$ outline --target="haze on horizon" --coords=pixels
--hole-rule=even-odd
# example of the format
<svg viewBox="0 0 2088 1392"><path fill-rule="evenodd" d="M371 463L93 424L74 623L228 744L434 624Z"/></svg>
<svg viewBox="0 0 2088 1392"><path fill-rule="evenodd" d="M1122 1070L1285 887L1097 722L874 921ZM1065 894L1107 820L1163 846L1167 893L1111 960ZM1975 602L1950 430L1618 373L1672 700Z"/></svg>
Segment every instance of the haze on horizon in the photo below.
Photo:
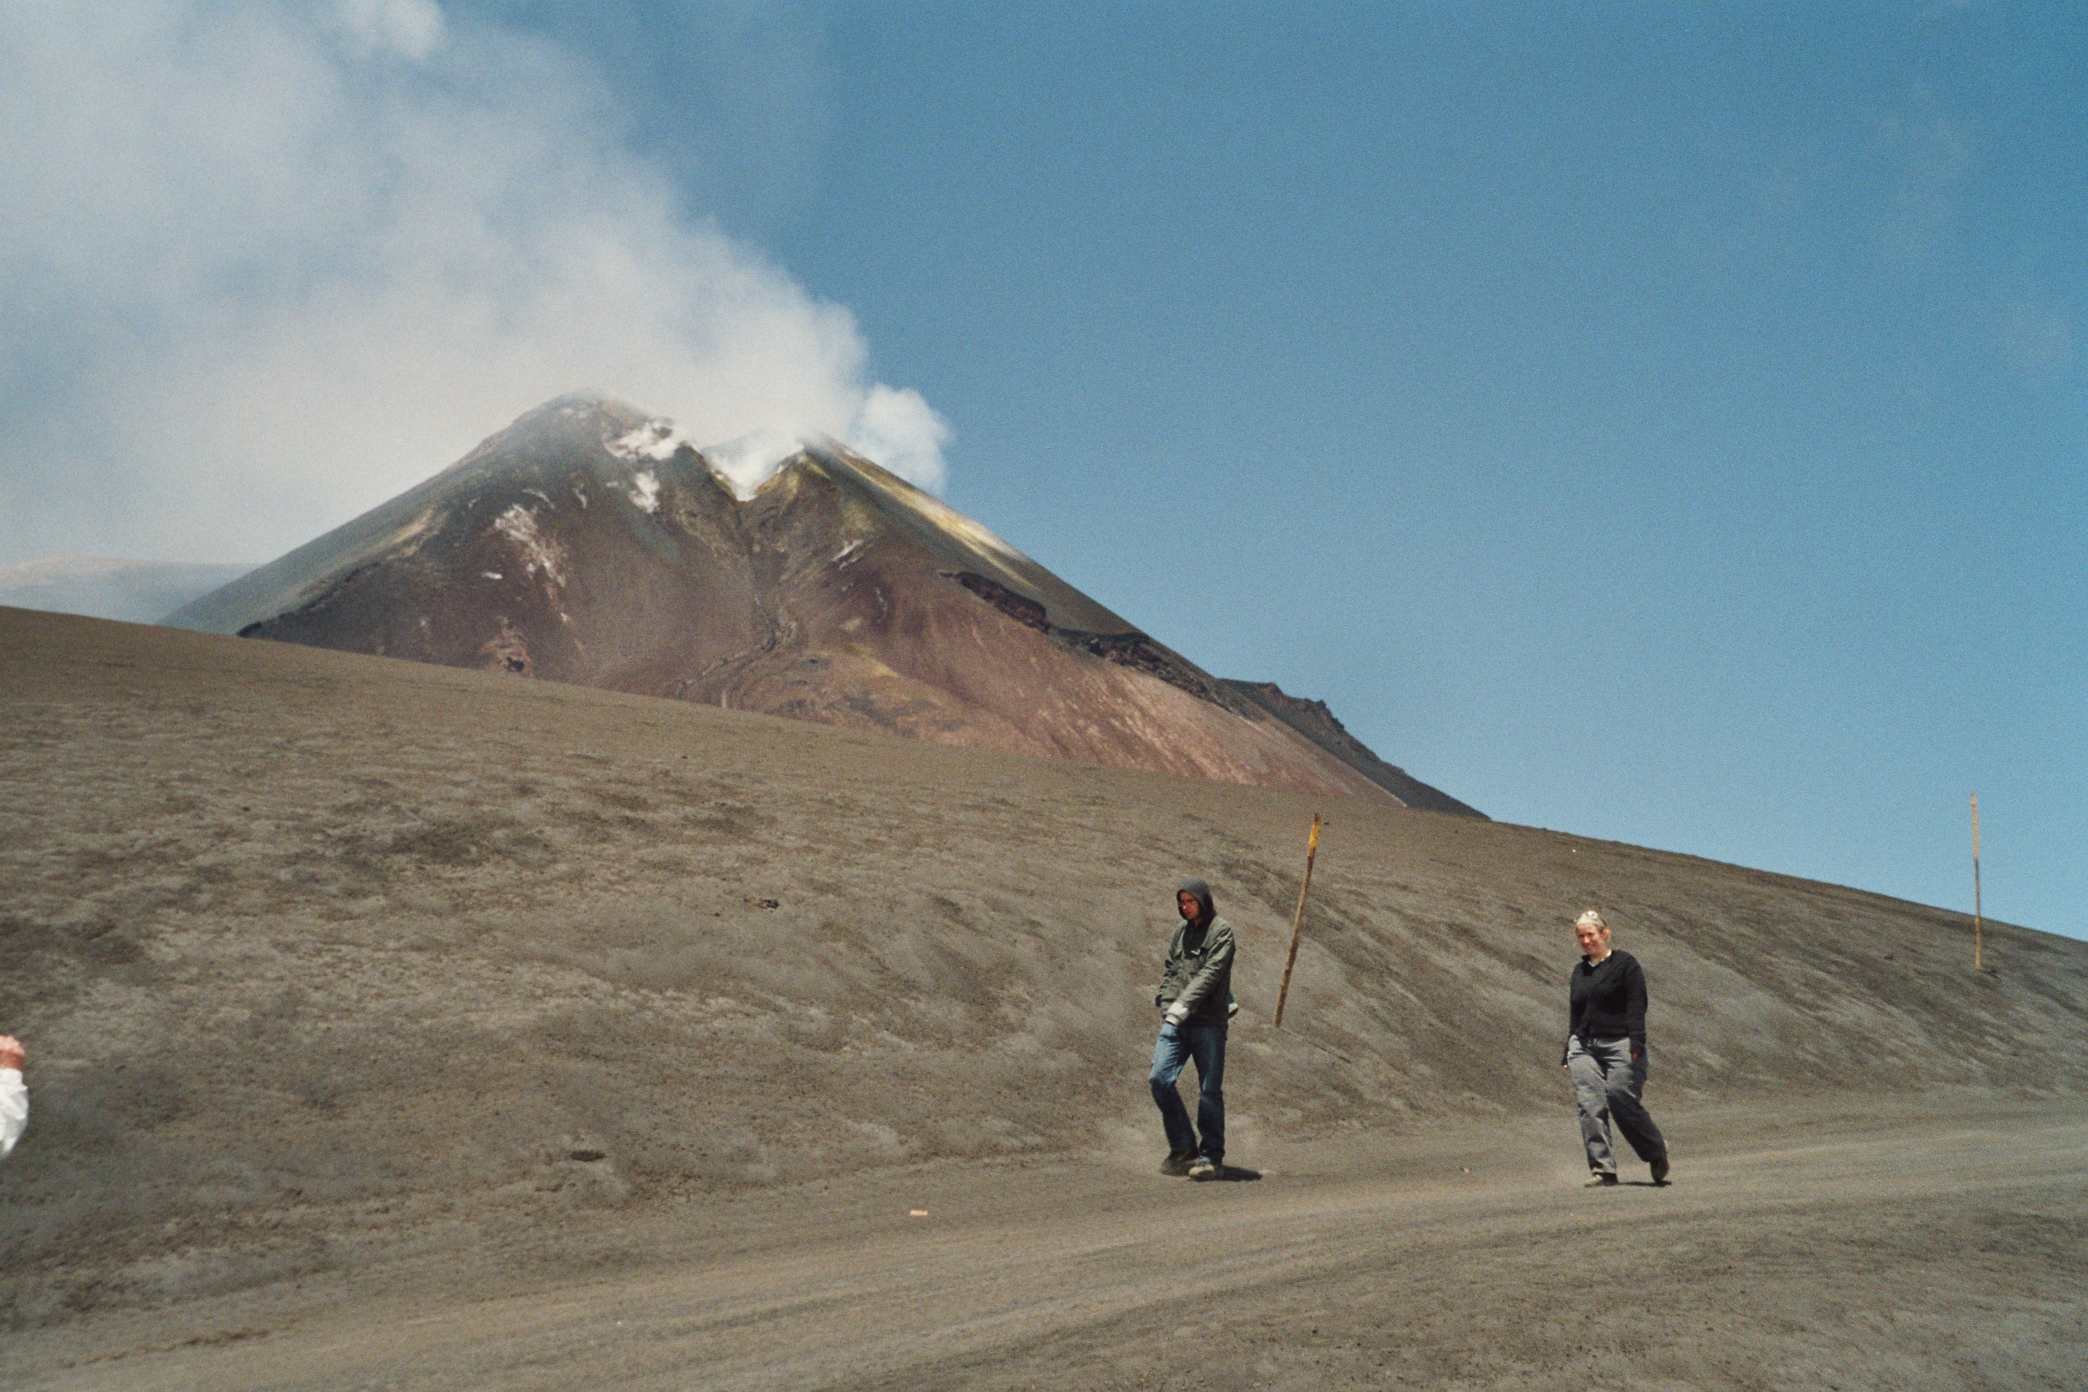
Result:
<svg viewBox="0 0 2088 1392"><path fill-rule="evenodd" d="M122 1L22 8L0 35L0 172L19 195L0 208L0 563L70 552L205 563L274 556L414 484L550 396L599 388L759 460L796 432L829 432L916 480L1199 664L1322 698L1382 756L1507 820L1676 850L1970 909L1966 794L1981 796L1990 916L2088 937L2088 584L2088 76L2088 18L2077 7L1974 3L1817 9L1431 6L1365 15L1325 5L1192 13L1122 5L956 9L760 3L551 5L532 0Z"/></svg>

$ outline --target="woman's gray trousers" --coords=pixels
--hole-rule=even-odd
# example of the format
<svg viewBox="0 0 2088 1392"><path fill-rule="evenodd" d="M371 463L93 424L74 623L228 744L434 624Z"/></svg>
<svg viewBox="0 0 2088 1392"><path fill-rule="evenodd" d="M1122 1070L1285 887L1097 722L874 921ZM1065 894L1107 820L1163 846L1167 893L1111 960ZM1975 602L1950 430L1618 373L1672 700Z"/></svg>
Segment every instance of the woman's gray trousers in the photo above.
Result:
<svg viewBox="0 0 2088 1392"><path fill-rule="evenodd" d="M1664 1139L1639 1098L1647 1076L1645 1061L1633 1062L1628 1038L1581 1040L1576 1036L1568 1042L1567 1065L1576 1098L1589 1167L1597 1175L1615 1174L1617 1166L1611 1138L1612 1124L1642 1161L1653 1164L1667 1156Z"/></svg>

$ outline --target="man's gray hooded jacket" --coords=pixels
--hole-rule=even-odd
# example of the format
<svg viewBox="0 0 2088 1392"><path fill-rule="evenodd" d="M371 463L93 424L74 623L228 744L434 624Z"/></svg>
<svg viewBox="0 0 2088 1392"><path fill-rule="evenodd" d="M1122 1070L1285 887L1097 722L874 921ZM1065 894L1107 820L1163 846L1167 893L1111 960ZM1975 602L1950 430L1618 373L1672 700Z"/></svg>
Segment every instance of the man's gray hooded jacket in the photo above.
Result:
<svg viewBox="0 0 2088 1392"><path fill-rule="evenodd" d="M1188 1006L1187 1023L1224 1025L1229 1020L1230 977L1235 955L1234 934L1227 923L1216 915L1209 885L1201 879L1188 879L1178 889L1194 895L1201 907L1197 926L1185 921L1177 927L1170 944L1155 1005L1163 1009L1178 1002Z"/></svg>

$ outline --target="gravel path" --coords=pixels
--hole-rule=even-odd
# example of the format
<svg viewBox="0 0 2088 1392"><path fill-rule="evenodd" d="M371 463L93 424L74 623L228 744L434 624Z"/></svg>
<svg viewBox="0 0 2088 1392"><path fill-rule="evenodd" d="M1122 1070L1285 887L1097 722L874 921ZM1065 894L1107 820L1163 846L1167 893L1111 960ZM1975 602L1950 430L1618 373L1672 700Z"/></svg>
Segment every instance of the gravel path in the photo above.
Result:
<svg viewBox="0 0 2088 1392"><path fill-rule="evenodd" d="M471 1251L453 1251L316 1303L276 1290L179 1313L117 1315L13 1341L0 1364L11 1387L279 1389L1222 1388L2050 1388L2077 1387L2088 1337L2088 1117L1988 1108L1924 1117L1912 1106L1859 1122L1730 1111L1672 1118L1695 1145L1671 1186L1576 1187L1567 1125L1476 1128L1430 1141L1281 1150L1256 1182L1192 1185L1104 1161L931 1167L776 1197L738 1230L761 1245L740 1251L722 1229L699 1238L656 1215L589 1236L597 1260L612 1251L621 1269L528 1287Z"/></svg>

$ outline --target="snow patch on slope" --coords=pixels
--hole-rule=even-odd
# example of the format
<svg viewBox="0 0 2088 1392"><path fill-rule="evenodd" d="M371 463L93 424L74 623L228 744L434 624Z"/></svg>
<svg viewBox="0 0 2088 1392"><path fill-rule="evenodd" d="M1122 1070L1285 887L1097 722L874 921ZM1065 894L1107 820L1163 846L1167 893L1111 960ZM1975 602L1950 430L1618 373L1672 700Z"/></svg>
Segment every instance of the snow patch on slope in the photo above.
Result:
<svg viewBox="0 0 2088 1392"><path fill-rule="evenodd" d="M668 462L685 449L703 456L672 421L663 417L654 417L619 436L605 441L605 447L613 456L632 464ZM635 506L649 514L658 514L660 485L659 475L651 468L638 468L622 488Z"/></svg>
<svg viewBox="0 0 2088 1392"><path fill-rule="evenodd" d="M644 461L664 462L672 458L682 447L696 448L671 421L663 417L652 419L616 438L605 442L607 448L613 455L633 463Z"/></svg>
<svg viewBox="0 0 2088 1392"><path fill-rule="evenodd" d="M556 541L543 535L537 525L534 513L520 503L511 505L496 518L494 527L512 542L522 557L526 571L533 575L540 574L555 585L564 586L566 578L563 569L563 550Z"/></svg>
<svg viewBox="0 0 2088 1392"><path fill-rule="evenodd" d="M651 470L641 470L634 474L627 491L634 505L649 514L658 514L659 479Z"/></svg>

